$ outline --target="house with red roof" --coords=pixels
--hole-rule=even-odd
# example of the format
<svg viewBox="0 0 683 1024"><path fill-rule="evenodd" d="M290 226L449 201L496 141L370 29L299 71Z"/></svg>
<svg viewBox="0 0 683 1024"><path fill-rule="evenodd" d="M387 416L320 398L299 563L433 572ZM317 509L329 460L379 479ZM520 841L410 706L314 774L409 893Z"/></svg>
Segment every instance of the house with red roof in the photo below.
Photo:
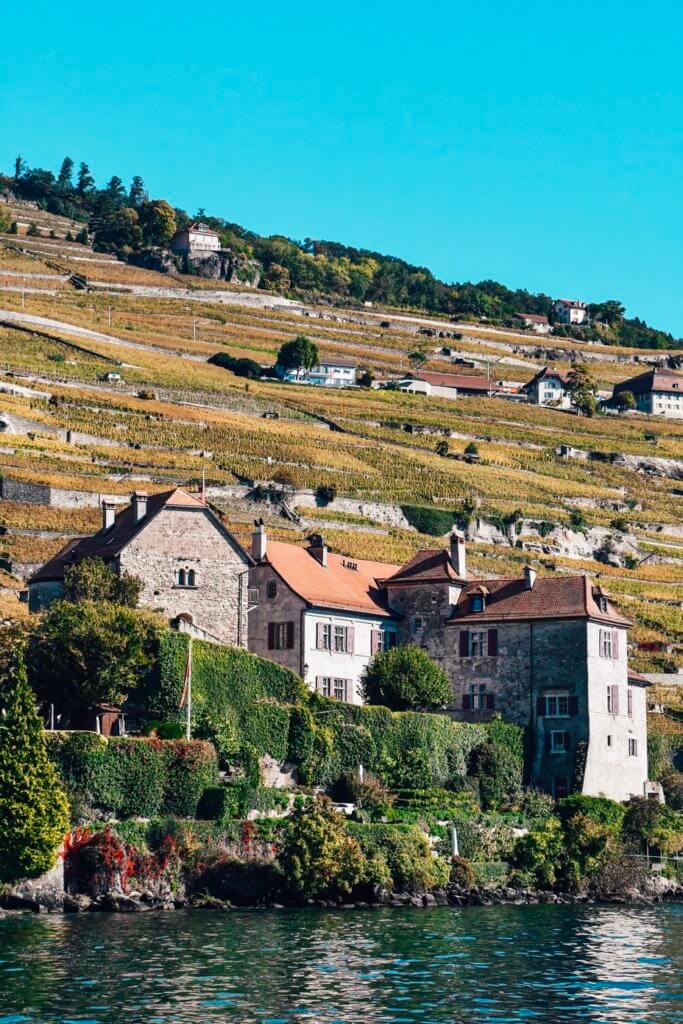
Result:
<svg viewBox="0 0 683 1024"><path fill-rule="evenodd" d="M248 572L252 563L250 557L200 496L179 488L156 494L133 493L130 504L117 513L114 504L102 503L102 527L95 535L73 539L28 580L29 608L33 612L45 608L62 593L65 570L85 558L100 558L118 574L127 573L142 581L140 604L158 612L167 619L204 638L237 646L247 647Z"/></svg>
<svg viewBox="0 0 683 1024"><path fill-rule="evenodd" d="M457 720L482 721L497 715L530 729L534 751L531 775L535 784L559 797L573 790L622 800L644 793L647 771L645 680L628 670L628 620L614 607L605 592L586 575L539 577L530 566L518 577L487 578L473 575L467 568L465 536L454 530L448 549L420 550L403 567L350 559L329 552L321 537L312 538L307 548L269 541L261 523L254 534L250 580L254 596L249 618L249 649L301 673L311 688L341 700L360 702L360 683L366 665L377 652L397 644L418 644L443 668L452 683L453 697L448 713Z"/></svg>
<svg viewBox="0 0 683 1024"><path fill-rule="evenodd" d="M657 367L619 383L614 386L611 404L618 405L618 395L629 391L634 397L636 410L647 414L656 415L679 419L683 418L683 375L665 367Z"/></svg>
<svg viewBox="0 0 683 1024"><path fill-rule="evenodd" d="M529 403L563 409L572 409L572 395L569 387L570 379L570 371L546 366L541 370L529 381L523 386L522 390L525 394Z"/></svg>
<svg viewBox="0 0 683 1024"><path fill-rule="evenodd" d="M588 307L586 303L578 300L564 299L560 298L555 301L553 307L555 318L559 323L580 325L588 320Z"/></svg>

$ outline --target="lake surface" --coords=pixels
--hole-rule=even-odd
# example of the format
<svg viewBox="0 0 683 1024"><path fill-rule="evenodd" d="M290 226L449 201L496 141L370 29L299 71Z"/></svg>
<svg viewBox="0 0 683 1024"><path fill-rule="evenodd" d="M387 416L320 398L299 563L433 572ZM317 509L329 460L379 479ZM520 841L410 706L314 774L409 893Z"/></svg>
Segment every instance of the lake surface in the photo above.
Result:
<svg viewBox="0 0 683 1024"><path fill-rule="evenodd" d="M228 914L194 911L144 915L14 916L0 922L0 1024L184 1024L188 1022L257 1022L261 1024L373 1024L383 1022L502 1024L506 1022L646 1024L683 1022L683 906L644 908L538 906L416 910L388 910L333 912L313 910Z"/></svg>

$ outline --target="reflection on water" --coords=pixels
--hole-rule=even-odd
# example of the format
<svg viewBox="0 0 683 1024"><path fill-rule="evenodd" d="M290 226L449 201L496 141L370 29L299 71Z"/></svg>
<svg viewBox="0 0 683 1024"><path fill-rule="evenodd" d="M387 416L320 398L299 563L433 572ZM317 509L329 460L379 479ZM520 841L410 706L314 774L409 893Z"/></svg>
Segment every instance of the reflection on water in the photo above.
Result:
<svg viewBox="0 0 683 1024"><path fill-rule="evenodd" d="M406 1022L468 1024L607 1022L614 1024L672 1024L683 1019L683 906L636 909L538 906L396 911L239 913L184 912L133 916L13 917L0 921L0 1024L190 1024L194 1022L256 1022L260 1024L373 1024Z"/></svg>

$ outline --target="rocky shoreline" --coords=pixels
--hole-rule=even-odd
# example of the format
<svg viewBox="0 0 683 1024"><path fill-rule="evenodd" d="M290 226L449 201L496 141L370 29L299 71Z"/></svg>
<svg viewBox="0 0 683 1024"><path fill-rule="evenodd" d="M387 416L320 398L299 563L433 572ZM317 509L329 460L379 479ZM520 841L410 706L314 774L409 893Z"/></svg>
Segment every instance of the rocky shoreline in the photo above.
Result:
<svg viewBox="0 0 683 1024"><path fill-rule="evenodd" d="M445 889L419 894L403 892L381 893L373 900L336 900L310 899L302 903L267 903L256 905L235 905L212 896L202 894L189 897L174 896L171 892L135 891L127 893L113 891L93 897L83 894L57 893L48 889L27 894L8 892L0 895L0 919L12 914L23 913L51 914L164 912L191 909L225 912L249 912L314 908L339 911L414 908L494 906L621 904L635 906L650 906L667 902L683 902L683 887L672 884L655 892L631 891L625 894L595 893L569 893L540 890L518 890L507 887L478 887L467 889L452 885Z"/></svg>

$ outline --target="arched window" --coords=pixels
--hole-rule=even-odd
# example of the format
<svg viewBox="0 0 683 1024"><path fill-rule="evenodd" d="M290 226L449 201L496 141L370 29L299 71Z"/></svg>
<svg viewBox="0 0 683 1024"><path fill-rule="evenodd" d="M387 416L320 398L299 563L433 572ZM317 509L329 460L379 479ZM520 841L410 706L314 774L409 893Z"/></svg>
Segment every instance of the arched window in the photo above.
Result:
<svg viewBox="0 0 683 1024"><path fill-rule="evenodd" d="M184 569L180 569L178 572L178 585L182 587L186 586L186 573Z"/></svg>
<svg viewBox="0 0 683 1024"><path fill-rule="evenodd" d="M187 574L187 587L195 587L195 571L192 569L190 569Z"/></svg>

